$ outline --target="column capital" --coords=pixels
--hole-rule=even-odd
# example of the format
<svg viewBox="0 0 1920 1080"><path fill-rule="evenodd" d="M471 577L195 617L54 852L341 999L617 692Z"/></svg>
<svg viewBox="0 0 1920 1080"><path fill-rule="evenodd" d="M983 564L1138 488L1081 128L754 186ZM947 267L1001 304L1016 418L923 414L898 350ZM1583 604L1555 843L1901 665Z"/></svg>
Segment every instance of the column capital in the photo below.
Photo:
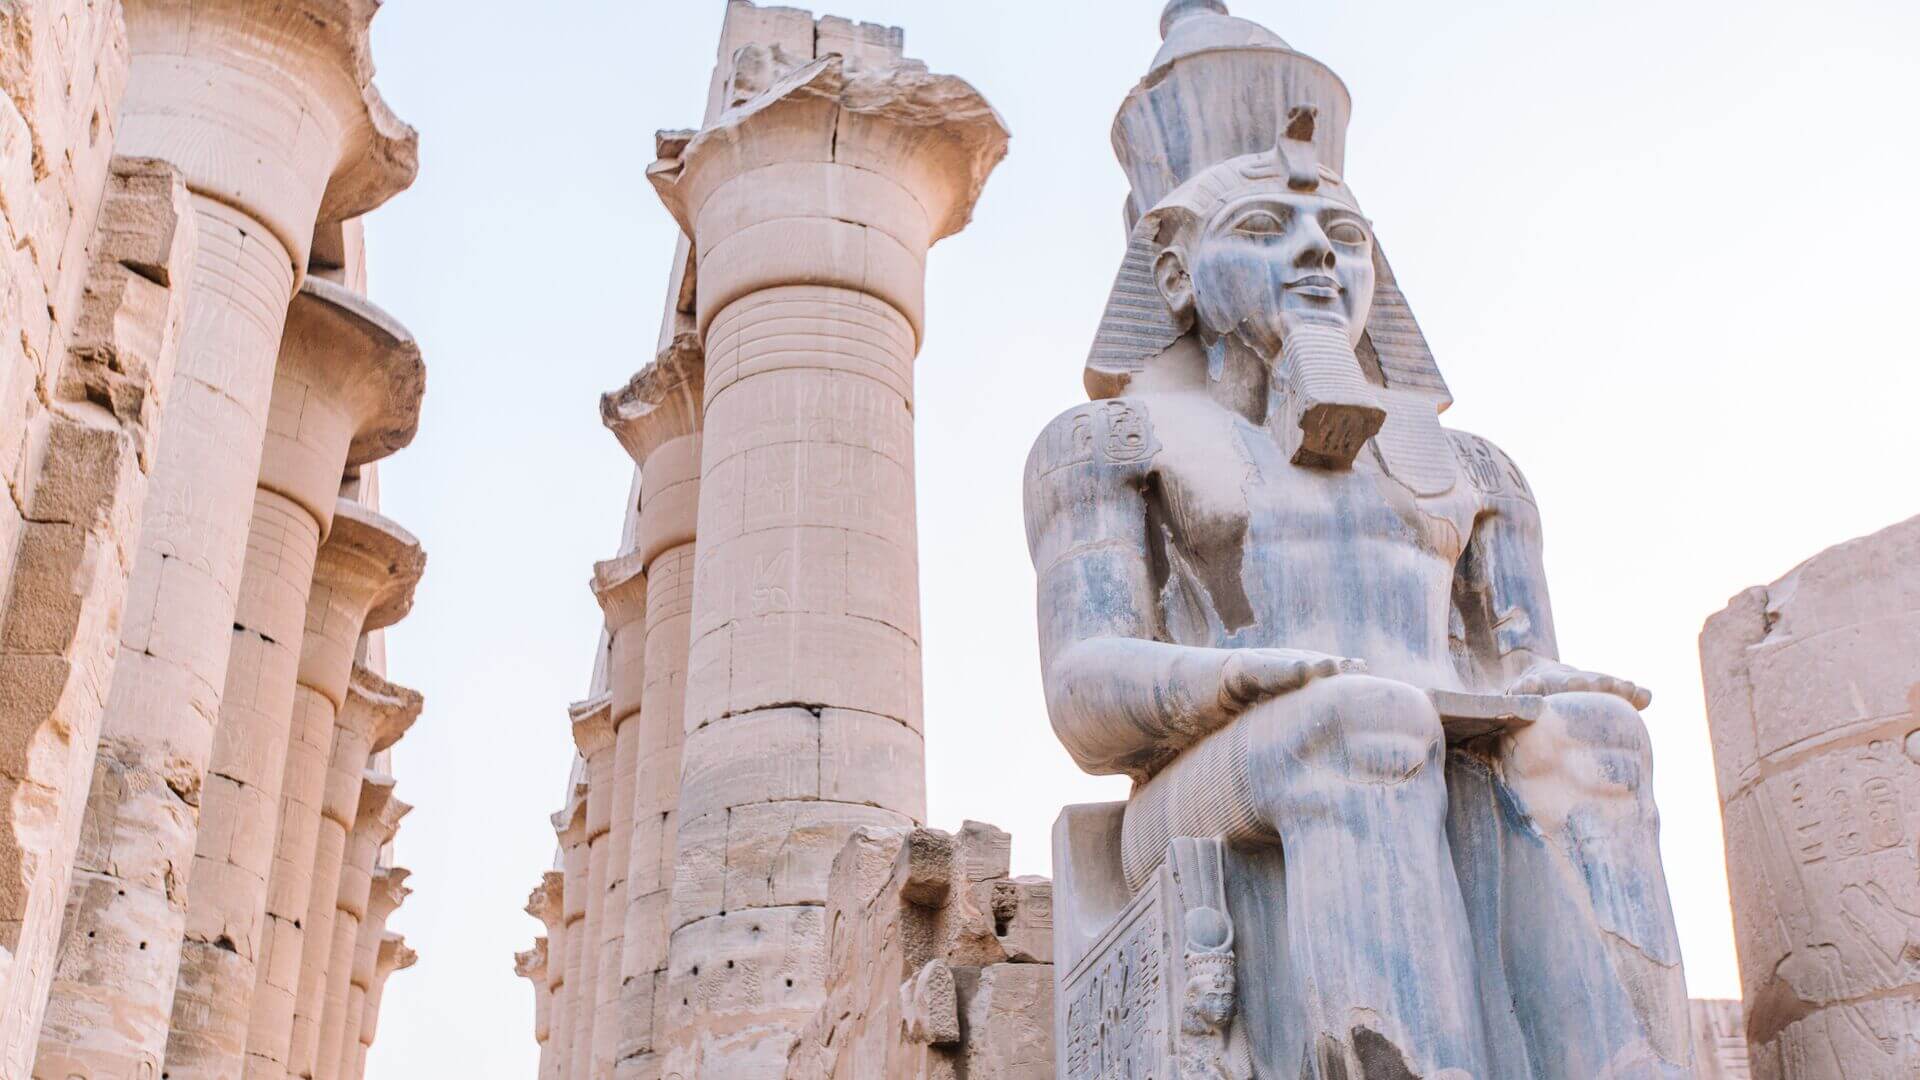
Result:
<svg viewBox="0 0 1920 1080"><path fill-rule="evenodd" d="M379 845L383 845L394 836L401 820L415 808L395 797L396 782L393 777L368 769L363 775L354 831L371 836Z"/></svg>
<svg viewBox="0 0 1920 1080"><path fill-rule="evenodd" d="M395 971L408 969L415 965L418 958L417 953L407 945L403 935L391 931L382 936L379 948L376 970L378 977L383 979Z"/></svg>
<svg viewBox="0 0 1920 1080"><path fill-rule="evenodd" d="M647 587L644 563L639 552L635 551L595 564L591 587L603 611L607 630L612 633L640 623L646 615Z"/></svg>
<svg viewBox="0 0 1920 1080"><path fill-rule="evenodd" d="M613 747L615 735L612 718L611 694L603 694L592 699L572 704L569 708L569 717L574 741L581 754L591 763L594 758Z"/></svg>
<svg viewBox="0 0 1920 1080"><path fill-rule="evenodd" d="M533 981L538 989L543 989L547 975L548 955L548 939L543 936L535 938L532 949L514 954L516 976Z"/></svg>
<svg viewBox="0 0 1920 1080"><path fill-rule="evenodd" d="M345 702L341 708L339 724L367 733L371 753L378 753L391 748L413 725L423 708L423 698L419 692L389 682L364 665L355 663Z"/></svg>
<svg viewBox="0 0 1920 1080"><path fill-rule="evenodd" d="M411 870L399 867L386 867L373 870L368 909L369 921L383 926L388 918L402 906L413 891L403 884L411 875Z"/></svg>
<svg viewBox="0 0 1920 1080"><path fill-rule="evenodd" d="M389 627L404 618L411 608L416 587L425 571L426 555L417 538L393 520L354 500L340 499L335 508L335 528L322 546L315 574L315 583L363 591L368 605L359 634Z"/></svg>
<svg viewBox="0 0 1920 1080"><path fill-rule="evenodd" d="M416 434L425 384L425 369L417 342L395 319L363 297L324 278L309 278L292 299L274 373L274 387L258 484L300 504L319 522L323 535L330 527L344 471L388 456L410 443Z"/></svg>
<svg viewBox="0 0 1920 1080"><path fill-rule="evenodd" d="M558 842L563 851L583 843L589 839L586 821L589 784L583 780L574 785L565 808L550 816ZM562 895L567 904L572 905L574 898L570 892Z"/></svg>
<svg viewBox="0 0 1920 1080"><path fill-rule="evenodd" d="M254 0L127 0L125 7L132 66L117 145L123 153L163 158L179 165L193 191L241 209L268 226L294 259L296 272L304 272L315 221L352 218L369 212L412 184L418 169L417 133L394 115L374 85L369 30L380 0L299 0L265 5Z"/></svg>
<svg viewBox="0 0 1920 1080"><path fill-rule="evenodd" d="M548 928L550 935L562 922L564 915L564 875L562 871L555 870L544 873L541 882L531 892L525 909L528 914L542 922Z"/></svg>
<svg viewBox="0 0 1920 1080"><path fill-rule="evenodd" d="M904 313L918 337L923 329L925 253L933 244L965 227L989 175L1006 153L1010 135L998 114L972 86L957 77L930 73L922 62L893 58L854 65L836 53L793 67L780 52L743 50L735 63L733 105L681 146L678 137L659 140L663 149L681 151L650 166L647 175L697 251L696 325L704 335L716 313L744 295L785 284L837 286L871 293Z"/></svg>
<svg viewBox="0 0 1920 1080"><path fill-rule="evenodd" d="M676 334L668 347L630 379L625 386L602 395L600 406L602 421L638 466L644 466L655 450L671 440L697 433L703 420L704 349L698 334L688 331Z"/></svg>

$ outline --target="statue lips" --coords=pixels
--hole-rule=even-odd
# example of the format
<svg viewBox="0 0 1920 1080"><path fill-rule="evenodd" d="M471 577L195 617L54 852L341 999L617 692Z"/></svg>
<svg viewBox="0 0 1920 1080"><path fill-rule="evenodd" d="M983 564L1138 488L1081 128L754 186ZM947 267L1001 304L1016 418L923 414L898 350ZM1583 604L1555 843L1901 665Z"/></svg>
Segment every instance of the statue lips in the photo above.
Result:
<svg viewBox="0 0 1920 1080"><path fill-rule="evenodd" d="M1309 275L1285 283L1284 287L1287 291L1320 300L1335 301L1340 300L1343 291L1337 279L1323 275Z"/></svg>

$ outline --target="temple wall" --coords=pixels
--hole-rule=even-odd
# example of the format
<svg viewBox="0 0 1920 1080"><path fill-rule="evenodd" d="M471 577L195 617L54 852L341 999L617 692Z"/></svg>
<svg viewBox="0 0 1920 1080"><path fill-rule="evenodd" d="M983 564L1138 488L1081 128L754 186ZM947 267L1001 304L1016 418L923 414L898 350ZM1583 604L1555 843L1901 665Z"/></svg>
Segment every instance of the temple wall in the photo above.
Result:
<svg viewBox="0 0 1920 1080"><path fill-rule="evenodd" d="M1911 944L1920 933L1920 619L1920 517L1822 552L1771 585L1746 590L1708 621L1700 640L1708 709L1725 823L1726 851L1754 1077L1905 1076L1920 1067L1920 973Z"/></svg>

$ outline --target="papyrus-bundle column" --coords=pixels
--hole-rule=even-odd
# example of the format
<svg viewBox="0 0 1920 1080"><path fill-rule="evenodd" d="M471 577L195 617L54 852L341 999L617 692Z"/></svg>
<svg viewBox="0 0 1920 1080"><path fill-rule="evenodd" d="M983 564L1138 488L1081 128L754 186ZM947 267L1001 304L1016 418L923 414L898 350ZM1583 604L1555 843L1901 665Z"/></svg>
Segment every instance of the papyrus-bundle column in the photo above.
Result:
<svg viewBox="0 0 1920 1080"><path fill-rule="evenodd" d="M1727 867L1745 1002L1746 1030L1754 1076L1767 1078L1907 1076L1920 1069L1920 947L1920 876L1914 871L1920 785L1920 517L1820 553L1771 586L1748 589L1708 621L1700 639L1706 696L1724 819Z"/></svg>
<svg viewBox="0 0 1920 1080"><path fill-rule="evenodd" d="M292 722L281 786L274 860L267 893L261 954L255 977L246 1045L248 1076L269 1078L290 1071L306 1076L317 1041L317 1004L323 996L324 955L329 946L337 880L352 814L326 814L328 768L339 711L346 704L360 635L393 625L408 613L426 559L416 539L394 522L354 501L342 499L337 504L333 531L323 548L309 597ZM310 1037L296 1048L293 1035L304 1030ZM327 893L324 903L316 902L316 888Z"/></svg>
<svg viewBox="0 0 1920 1080"><path fill-rule="evenodd" d="M548 976L549 938L542 936L535 939L533 948L515 955L515 974L528 981L533 990L535 1005L534 1038L540 1049L537 1077L544 1080L549 1076L551 1050L549 1041L551 1032L552 1002L553 997Z"/></svg>
<svg viewBox="0 0 1920 1080"><path fill-rule="evenodd" d="M401 867L376 868L373 875L366 920L361 925L355 953L347 1014L349 1025L345 1035L341 1075L347 1080L360 1080L365 1071L366 1055L374 1039L380 1002L377 988L384 986L385 976L381 969L382 944L389 936L386 929L389 919L410 893L403 883L411 873Z"/></svg>
<svg viewBox="0 0 1920 1080"><path fill-rule="evenodd" d="M410 183L414 170L413 132L393 118L371 86L366 33L372 6L309 1L264 5L235 0L194 3L130 0L124 6L133 60L117 138L119 153L165 159L181 169L192 195L199 245L188 289L185 335L158 435L157 452L87 812L87 838L77 859L62 948L35 1070L40 1077L157 1075L165 1054L198 821L197 808L219 706L281 330L317 221L358 217Z"/></svg>
<svg viewBox="0 0 1920 1080"><path fill-rule="evenodd" d="M621 1028L621 965L635 801L636 772L643 747L640 713L644 668L646 581L643 565L631 554L596 565L591 585L603 612L608 644L607 711L614 735L611 755L610 826L605 838L607 870L595 954L594 1076L608 1079L618 1058Z"/></svg>
<svg viewBox="0 0 1920 1080"><path fill-rule="evenodd" d="M993 110L965 83L898 59L898 51L851 68L836 54L784 73L777 53L737 66L735 106L649 173L698 252L697 323L706 356L701 484L678 847L667 992L667 1072L732 1080L783 1076L792 1039L824 999L824 905L830 860L859 825L910 825L924 816L912 440L912 365L922 330L925 252L963 226L990 170L1005 152L1006 134Z"/></svg>
<svg viewBox="0 0 1920 1080"><path fill-rule="evenodd" d="M375 973L368 991L360 1039L360 1048L352 1080L364 1080L367 1056L377 1036L378 1024L383 996L388 980L393 973L410 968L417 962L417 954L406 945L404 936L393 933L385 933L379 946Z"/></svg>
<svg viewBox="0 0 1920 1080"><path fill-rule="evenodd" d="M366 917L372 891L374 864L380 850L393 836L402 818L413 808L393 797L394 782L388 777L368 772L359 788L358 814L349 841L347 856L338 879L337 896L329 958L325 970L325 992L319 1032L319 1046L312 1075L315 1080L339 1080L351 1005L352 969L362 921ZM354 1045L358 1042L359 1014L351 1015Z"/></svg>
<svg viewBox="0 0 1920 1080"><path fill-rule="evenodd" d="M617 638L611 671L617 710L625 688L634 687L635 770L620 971L618 1077L639 1079L659 1076L655 1029L665 975L684 732L686 668L689 648L694 546L698 506L703 363L695 334L682 334L623 389L602 397L602 418L634 460L641 476L641 500L630 553L597 569L597 575L638 574L646 591L642 632L623 651Z"/></svg>
<svg viewBox="0 0 1920 1080"><path fill-rule="evenodd" d="M599 1019L600 981L605 953L604 930L615 768L615 744L611 718L611 698L604 696L576 704L570 708L571 730L577 748L586 765L584 917L580 927L578 964L579 978L574 997L575 1042L569 1074L576 1080L600 1080L611 1073L610 1054L603 1056L603 1043L595 1028ZM572 873L572 854L568 871Z"/></svg>
<svg viewBox="0 0 1920 1080"><path fill-rule="evenodd" d="M201 802L201 822L188 892L187 924L166 1059L167 1073L178 1080L231 1076L241 1067L262 928L308 605L322 539L331 534L343 472L389 455L413 438L424 388L424 370L414 341L379 309L344 286L310 277L292 303L280 351L221 707Z"/></svg>
<svg viewBox="0 0 1920 1080"><path fill-rule="evenodd" d="M567 944L563 897L564 871L548 871L530 895L525 910L545 926L547 942L543 993L547 1003L546 1035L539 1037L541 1045L539 1080L561 1080L566 1074L570 1025L570 1002L565 993Z"/></svg>
<svg viewBox="0 0 1920 1080"><path fill-rule="evenodd" d="M589 851L587 817L587 783L576 784L566 807L554 817L563 868L563 887L560 892L565 949L563 978L556 1010L556 1028L553 1037L560 1046L561 1077L565 1080L586 1080L590 1051L582 1034L590 1037L591 1011L583 960L588 953L586 925L588 906ZM587 1014L583 1025L582 1011Z"/></svg>

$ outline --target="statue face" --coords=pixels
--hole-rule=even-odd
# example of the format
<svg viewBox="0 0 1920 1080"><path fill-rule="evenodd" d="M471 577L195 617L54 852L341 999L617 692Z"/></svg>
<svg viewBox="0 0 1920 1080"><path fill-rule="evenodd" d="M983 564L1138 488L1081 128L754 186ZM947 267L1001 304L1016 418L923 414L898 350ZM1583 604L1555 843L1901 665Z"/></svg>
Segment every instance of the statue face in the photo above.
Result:
<svg viewBox="0 0 1920 1080"><path fill-rule="evenodd" d="M1208 974L1194 977L1189 983L1187 1004L1193 1018L1209 1029L1218 1029L1234 1019L1236 1004L1236 989L1233 977Z"/></svg>
<svg viewBox="0 0 1920 1080"><path fill-rule="evenodd" d="M1211 339L1234 331L1269 358L1278 355L1287 323L1302 321L1340 324L1356 347L1366 326L1375 286L1371 231L1364 217L1343 204L1317 195L1271 185L1251 190L1227 202L1207 220L1189 227L1161 257L1155 269L1163 293L1176 313L1191 313Z"/></svg>

